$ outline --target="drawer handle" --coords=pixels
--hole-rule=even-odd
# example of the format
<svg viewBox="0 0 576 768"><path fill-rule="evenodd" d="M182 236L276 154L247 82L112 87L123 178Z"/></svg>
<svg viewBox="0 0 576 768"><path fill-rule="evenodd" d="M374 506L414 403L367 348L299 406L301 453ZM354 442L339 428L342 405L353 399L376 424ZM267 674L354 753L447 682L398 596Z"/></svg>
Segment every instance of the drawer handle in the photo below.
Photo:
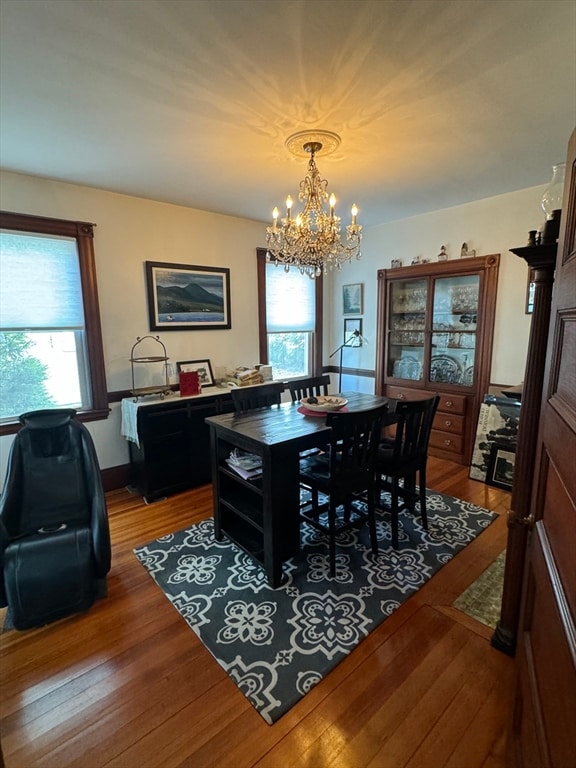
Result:
<svg viewBox="0 0 576 768"><path fill-rule="evenodd" d="M453 403L452 401L446 401L445 405L447 406L445 407L450 407L454 404Z"/></svg>
<svg viewBox="0 0 576 768"><path fill-rule="evenodd" d="M452 443L453 442L449 439L445 439L444 442L445 445L450 446Z"/></svg>
<svg viewBox="0 0 576 768"><path fill-rule="evenodd" d="M398 395L398 399L402 400L406 398L405 394L402 393Z"/></svg>
<svg viewBox="0 0 576 768"><path fill-rule="evenodd" d="M451 420L445 420L445 426L450 427L452 423Z"/></svg>

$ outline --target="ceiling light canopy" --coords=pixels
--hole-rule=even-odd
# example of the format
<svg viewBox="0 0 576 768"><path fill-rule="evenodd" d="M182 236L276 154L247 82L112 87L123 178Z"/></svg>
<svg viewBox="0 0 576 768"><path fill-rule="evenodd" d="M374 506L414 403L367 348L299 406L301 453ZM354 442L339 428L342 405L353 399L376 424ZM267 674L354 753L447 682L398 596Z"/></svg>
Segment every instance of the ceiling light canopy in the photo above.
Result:
<svg viewBox="0 0 576 768"><path fill-rule="evenodd" d="M276 206L273 211L273 225L267 228L267 259L284 265L287 272L292 266L314 278L333 268L340 269L343 264L361 256L360 249L362 226L357 224L358 206L353 205L351 210L352 220L346 228L345 241L341 236L340 217L335 215L336 197L327 190L328 181L321 178L315 163L315 156L321 152L328 155L340 145L340 137L336 134L325 130L293 134L286 141L286 145L293 154L300 156L310 156L306 178L300 182L298 198L304 205L303 210L294 217L292 213L293 200L289 194L286 200L286 216L279 220L279 212Z"/></svg>

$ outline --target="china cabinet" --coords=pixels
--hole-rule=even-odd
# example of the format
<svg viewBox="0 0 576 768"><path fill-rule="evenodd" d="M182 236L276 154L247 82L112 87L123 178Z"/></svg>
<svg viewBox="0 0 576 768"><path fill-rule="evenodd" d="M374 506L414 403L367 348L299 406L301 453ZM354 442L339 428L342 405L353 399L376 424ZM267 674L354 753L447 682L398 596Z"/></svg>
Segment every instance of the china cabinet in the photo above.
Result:
<svg viewBox="0 0 576 768"><path fill-rule="evenodd" d="M469 464L480 404L489 387L496 296L500 255L495 254L484 257L469 258L378 271L376 394L404 399L423 398L437 393L441 397L430 441L430 454Z"/></svg>

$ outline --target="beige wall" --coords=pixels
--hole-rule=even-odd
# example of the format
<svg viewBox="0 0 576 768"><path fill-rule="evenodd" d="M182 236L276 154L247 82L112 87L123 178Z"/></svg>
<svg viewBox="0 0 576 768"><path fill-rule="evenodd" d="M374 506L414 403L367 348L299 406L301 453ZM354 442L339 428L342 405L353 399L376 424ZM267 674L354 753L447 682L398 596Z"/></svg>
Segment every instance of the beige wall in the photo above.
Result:
<svg viewBox="0 0 576 768"><path fill-rule="evenodd" d="M234 366L258 362L256 261L255 248L264 244L265 224L7 172L0 172L0 204L3 210L61 218L96 222L95 247L108 391L131 388L130 350L137 337L148 333L144 264L146 260L201 265L230 267L232 330L167 332L159 333L172 361L209 358L215 366ZM528 229L538 228L542 218L539 206L543 186L388 224L365 231L362 259L334 274L326 281L325 312L326 325L324 363L337 364L338 360L327 356L343 341L342 284L361 281L365 287L364 334L371 343L359 350L347 350L344 365L373 370L375 363L375 313L377 269L388 267L392 258L401 258L406 265L417 255L434 259L442 244L447 244L451 258L456 258L464 240L481 255L497 252L502 254L498 295L492 381L512 385L522 380L529 332L529 317L524 314L526 266L507 249L526 243ZM108 421L90 423L102 469L128 462L127 445L120 435L119 407L115 405ZM11 436L0 438L0 481L4 474ZM373 391L372 379L347 380L345 387Z"/></svg>
<svg viewBox="0 0 576 768"><path fill-rule="evenodd" d="M171 361L209 358L214 366L235 366L258 363L256 248L264 244L264 225L255 222L33 177L3 172L0 176L0 204L3 210L51 217L90 221L96 224L94 240L107 382L109 392L131 388L130 351L137 337L149 333L146 298L144 261L154 261L226 267L230 268L232 330L159 332ZM119 408L115 405L108 421L87 424L95 440L101 468L125 464L128 460L127 444L120 436ZM2 437L0 441L0 480L4 476L8 450L12 437ZM150 376L161 375L159 367L150 369Z"/></svg>

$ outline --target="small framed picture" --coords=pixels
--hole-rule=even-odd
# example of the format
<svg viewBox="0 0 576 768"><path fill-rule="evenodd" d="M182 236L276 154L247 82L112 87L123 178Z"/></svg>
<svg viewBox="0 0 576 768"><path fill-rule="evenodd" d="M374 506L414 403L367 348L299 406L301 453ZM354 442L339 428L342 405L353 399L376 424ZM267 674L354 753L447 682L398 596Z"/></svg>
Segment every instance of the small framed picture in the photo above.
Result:
<svg viewBox="0 0 576 768"><path fill-rule="evenodd" d="M343 314L363 314L363 284L361 283L343 285Z"/></svg>
<svg viewBox="0 0 576 768"><path fill-rule="evenodd" d="M344 318L344 343L348 346L362 346L362 318Z"/></svg>
<svg viewBox="0 0 576 768"><path fill-rule="evenodd" d="M177 369L178 373L183 372L198 372L200 382L203 387L215 386L215 382L210 360L195 360L193 361L185 361L177 362Z"/></svg>
<svg viewBox="0 0 576 768"><path fill-rule="evenodd" d="M514 447L508 444L494 442L491 447L486 479L486 484L511 491L512 490L515 462L515 451Z"/></svg>

